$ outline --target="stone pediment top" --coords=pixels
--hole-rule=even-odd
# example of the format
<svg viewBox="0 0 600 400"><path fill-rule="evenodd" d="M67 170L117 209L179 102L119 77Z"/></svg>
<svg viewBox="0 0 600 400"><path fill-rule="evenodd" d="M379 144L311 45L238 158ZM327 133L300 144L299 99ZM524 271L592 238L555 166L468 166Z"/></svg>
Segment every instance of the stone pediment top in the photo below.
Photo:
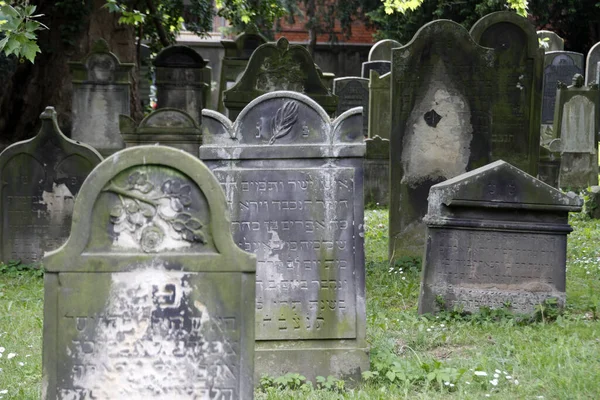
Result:
<svg viewBox="0 0 600 400"><path fill-rule="evenodd" d="M157 55L154 61L154 67L175 68L182 68L201 69L206 67L207 63L202 57L202 56L189 46L181 45L172 45L161 50Z"/></svg>
<svg viewBox="0 0 600 400"><path fill-rule="evenodd" d="M130 79L129 75L135 64L131 63L121 63L116 55L109 50L107 42L102 38L93 43L90 53L82 61L76 62L72 61L68 63L75 83L97 83L101 84L124 83L130 83Z"/></svg>
<svg viewBox="0 0 600 400"><path fill-rule="evenodd" d="M520 209L546 211L554 210L571 211L581 211L583 203L582 199L573 193L564 193L548 185L502 160L499 160L438 184L431 187L428 199L429 205L428 216L442 215L442 205L450 208L459 207L509 209Z"/></svg>

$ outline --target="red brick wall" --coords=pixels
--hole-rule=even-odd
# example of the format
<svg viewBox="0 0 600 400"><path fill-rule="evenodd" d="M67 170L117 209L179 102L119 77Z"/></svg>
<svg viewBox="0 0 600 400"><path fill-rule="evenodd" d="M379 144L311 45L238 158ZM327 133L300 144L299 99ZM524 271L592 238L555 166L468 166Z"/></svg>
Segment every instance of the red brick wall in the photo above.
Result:
<svg viewBox="0 0 600 400"><path fill-rule="evenodd" d="M376 31L373 29L368 29L361 20L352 22L351 37L347 38L342 33L340 24L336 21L335 34L336 32L338 42L344 43L370 44L375 42L373 35ZM287 38L291 42L308 42L308 33L305 29L305 19L301 16L296 16L294 24L290 24L283 20L280 21L280 27L279 31L275 32L275 38L277 39L283 36ZM318 43L327 43L330 39L328 34L321 35L318 35Z"/></svg>

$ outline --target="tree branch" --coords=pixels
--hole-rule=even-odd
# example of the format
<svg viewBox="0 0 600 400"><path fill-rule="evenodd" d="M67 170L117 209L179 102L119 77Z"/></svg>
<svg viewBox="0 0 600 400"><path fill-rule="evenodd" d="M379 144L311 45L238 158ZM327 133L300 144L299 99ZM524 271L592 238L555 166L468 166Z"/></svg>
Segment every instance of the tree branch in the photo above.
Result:
<svg viewBox="0 0 600 400"><path fill-rule="evenodd" d="M151 15L150 16L152 19L155 26L161 43L164 47L168 47L171 43L168 39L166 32L162 24L158 15L158 12L155 5L152 0L146 0L146 5L147 5Z"/></svg>

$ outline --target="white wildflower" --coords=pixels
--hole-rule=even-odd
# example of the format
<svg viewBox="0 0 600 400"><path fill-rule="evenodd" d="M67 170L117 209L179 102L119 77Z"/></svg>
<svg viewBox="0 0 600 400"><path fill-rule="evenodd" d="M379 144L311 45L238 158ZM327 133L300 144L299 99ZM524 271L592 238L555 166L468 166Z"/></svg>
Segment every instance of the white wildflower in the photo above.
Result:
<svg viewBox="0 0 600 400"><path fill-rule="evenodd" d="M512 379L512 376L508 375L506 377L507 381L508 380Z"/></svg>
<svg viewBox="0 0 600 400"><path fill-rule="evenodd" d="M11 359L17 356L17 354L15 353L9 353L7 357L9 359Z"/></svg>
<svg viewBox="0 0 600 400"><path fill-rule="evenodd" d="M443 383L445 384L443 385L449 386L450 384L451 383L447 381Z"/></svg>
<svg viewBox="0 0 600 400"><path fill-rule="evenodd" d="M499 376L498 372L497 374L496 372L493 376L494 378L498 378Z"/></svg>
<svg viewBox="0 0 600 400"><path fill-rule="evenodd" d="M498 373L498 375L501 371L499 369L495 369L495 373Z"/></svg>
<svg viewBox="0 0 600 400"><path fill-rule="evenodd" d="M20 365L18 366L22 366L26 365L22 362L17 363Z"/></svg>
<svg viewBox="0 0 600 400"><path fill-rule="evenodd" d="M6 349L4 347L0 347L0 353L3 353Z"/></svg>
<svg viewBox="0 0 600 400"><path fill-rule="evenodd" d="M474 374L478 376L487 376L487 372L483 371L474 371Z"/></svg>
<svg viewBox="0 0 600 400"><path fill-rule="evenodd" d="M493 386L497 386L498 382L498 380L496 379L492 379L494 380L489 381Z"/></svg>
<svg viewBox="0 0 600 400"><path fill-rule="evenodd" d="M519 381L515 379L514 381L513 381L515 385L518 385L519 383Z"/></svg>

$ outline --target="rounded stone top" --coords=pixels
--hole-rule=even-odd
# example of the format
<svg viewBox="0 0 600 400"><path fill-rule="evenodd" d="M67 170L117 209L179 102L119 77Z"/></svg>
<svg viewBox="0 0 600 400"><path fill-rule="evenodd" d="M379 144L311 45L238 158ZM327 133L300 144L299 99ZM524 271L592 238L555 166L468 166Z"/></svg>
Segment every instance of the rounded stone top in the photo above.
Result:
<svg viewBox="0 0 600 400"><path fill-rule="evenodd" d="M401 43L395 40L389 39L384 39L386 40L381 40L375 43L370 50L368 57L368 61L391 61L391 50L394 48L401 47L402 45Z"/></svg>
<svg viewBox="0 0 600 400"><path fill-rule="evenodd" d="M159 52L154 61L154 66L158 67L175 68L204 68L208 63L195 50L188 46L182 45L174 45L165 48Z"/></svg>

